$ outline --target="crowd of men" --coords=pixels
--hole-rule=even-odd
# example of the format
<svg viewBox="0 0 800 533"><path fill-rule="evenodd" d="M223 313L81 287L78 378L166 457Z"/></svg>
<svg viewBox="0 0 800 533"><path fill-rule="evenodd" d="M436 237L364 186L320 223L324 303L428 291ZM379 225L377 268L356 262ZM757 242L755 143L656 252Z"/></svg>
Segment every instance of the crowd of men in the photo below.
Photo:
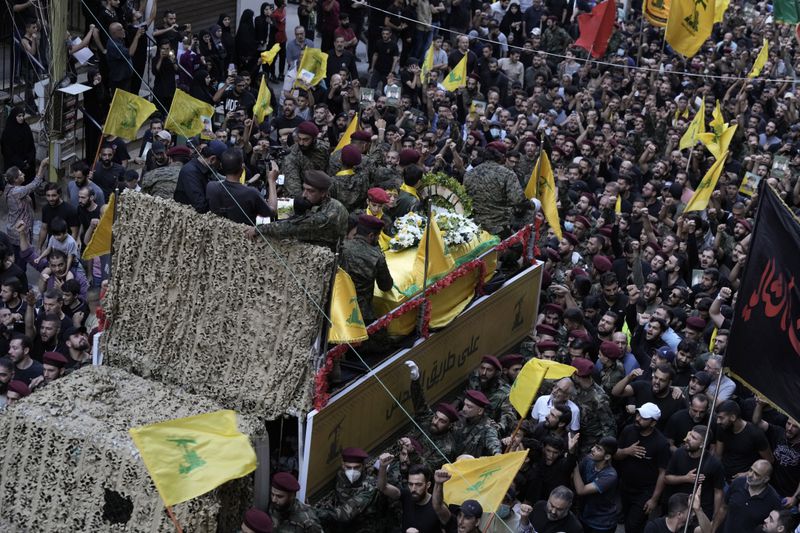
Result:
<svg viewBox="0 0 800 533"><path fill-rule="evenodd" d="M800 426L722 373L733 311L748 254L760 180L774 188L795 213L800 205L800 127L792 77L797 64L793 28L773 20L769 3L732 3L702 50L688 61L663 44L663 30L642 21L639 2L618 18L605 58L592 62L573 43L578 35L577 14L590 10L592 3L532 0L487 3L441 0L301 1L298 26L288 29L285 3L266 4L235 22L224 13L215 27L196 32L170 9L155 19L154 96L161 113L150 119L137 157L120 138L103 138L98 160L72 164L66 190L48 184L37 237L29 216L9 223L2 240L0 339L0 398L9 404L90 361L87 331L97 322L86 301L88 286L97 287L107 273L103 262L83 263L79 257L111 193L120 188L137 189L248 225L249 238L291 238L341 250L341 264L353 278L364 321L376 319L371 300L375 285L386 291L394 283L379 242L393 233L393 220L423 207L416 187L427 172L443 172L461 182L473 203L473 218L485 230L504 238L538 217L523 193L542 149L548 151L556 179L561 238L544 222L537 244L544 271L540 316L516 354L486 354L455 401L428 406L414 361L409 361L410 388L419 427L373 458L359 448L345 448L332 496L314 507L298 500L296 472L275 474L268 513L252 509L242 523L242 531L595 532L676 532L689 525L701 532L795 531L800 493ZM143 90L142 1L86 2L87 22L99 24L88 43L99 61L91 81L97 89ZM523 448L529 455L496 513L471 500L448 507L441 488L452 475L440 467L459 458L488 456ZM703 101L708 123L717 102L727 123L738 124L723 171L705 210L683 210L715 158L700 144L682 150L678 143ZM545 384L522 424L507 398L517 373L533 357L575 366L574 376ZM211 130L185 142L164 128L168 101L176 86L219 108ZM316 45L329 54L324 81L311 87L297 72L303 50ZM270 79L274 111L259 123L253 109L262 75ZM38 16L33 1L10 0L18 29ZM465 55L468 78L464 87L448 92L442 82ZM769 58L759 78L746 79L761 39L770 41ZM5 170L16 207L29 192L19 171ZM273 65L259 64L258 53L278 43L284 55ZM334 149L357 111L358 127L342 150ZM38 301L25 272L28 264L41 271ZM280 218L277 198L294 199L291 217ZM420 69L429 54L432 68Z"/></svg>

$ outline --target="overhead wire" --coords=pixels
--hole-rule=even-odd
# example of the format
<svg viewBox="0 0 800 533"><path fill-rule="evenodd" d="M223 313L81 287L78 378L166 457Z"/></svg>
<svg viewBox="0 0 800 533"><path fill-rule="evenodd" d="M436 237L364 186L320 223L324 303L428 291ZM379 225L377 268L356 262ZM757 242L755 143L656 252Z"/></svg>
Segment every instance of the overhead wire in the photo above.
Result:
<svg viewBox="0 0 800 533"><path fill-rule="evenodd" d="M258 226L255 221L250 218L246 211L231 192L224 186L223 188L234 203L254 229L261 239L266 244L281 266L290 276L303 293L305 297L320 314L328 324L333 325L332 319L324 309L309 292L307 288L291 269L283 256L273 246ZM441 450L427 433L407 410L402 403L391 391L385 383L352 344L348 342L346 344L373 377L418 431L425 437L444 460L446 464L452 464L446 454ZM192 144L191 148L195 151L199 159L211 172L212 176L220 183L225 182L211 166L199 150ZM89 13L109 39L109 46L119 46L113 40L107 29L103 28L92 9L86 4L85 0L80 0ZM152 89L145 79L137 72L131 61L126 58L126 62L133 72L151 92ZM499 517L498 518L510 532L514 532L507 523ZM152 92L152 97L157 103L163 107L163 103ZM453 470L466 481L458 469ZM187 133L179 131L179 134Z"/></svg>

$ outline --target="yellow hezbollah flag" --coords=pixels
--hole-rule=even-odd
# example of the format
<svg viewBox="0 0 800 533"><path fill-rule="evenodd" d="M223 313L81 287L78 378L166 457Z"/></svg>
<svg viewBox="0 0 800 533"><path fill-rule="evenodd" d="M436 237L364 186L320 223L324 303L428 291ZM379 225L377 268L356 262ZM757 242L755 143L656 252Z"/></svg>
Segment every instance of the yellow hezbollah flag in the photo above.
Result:
<svg viewBox="0 0 800 533"><path fill-rule="evenodd" d="M542 149L529 181L524 191L527 198L538 198L541 203L541 208L545 218L559 239L561 239L562 235L557 207L557 195L553 173L549 158L545 149Z"/></svg>
<svg viewBox="0 0 800 533"><path fill-rule="evenodd" d="M522 417L526 417L541 384L544 379L559 379L570 376L576 371L575 367L548 360L536 359L530 359L519 373L512 386L509 396L509 401Z"/></svg>
<svg viewBox="0 0 800 533"><path fill-rule="evenodd" d="M267 115L272 115L273 109L271 106L271 94L265 80L265 76L262 75L260 86L256 101L253 108L254 117L258 123L263 123Z"/></svg>
<svg viewBox="0 0 800 533"><path fill-rule="evenodd" d="M142 124L156 111L156 107L145 99L131 93L116 88L103 130L103 134L114 135L126 140L133 140Z"/></svg>
<svg viewBox="0 0 800 533"><path fill-rule="evenodd" d="M711 35L715 17L715 3L711 0L672 0L666 28L666 40L675 51L687 57L693 57Z"/></svg>
<svg viewBox="0 0 800 533"><path fill-rule="evenodd" d="M666 27L669 15L671 0L644 0L643 5L643 13L649 23L654 26L659 27Z"/></svg>
<svg viewBox="0 0 800 533"><path fill-rule="evenodd" d="M421 65L420 79L423 84L427 84L429 75L433 68L434 52L433 44L431 44L426 53L422 66Z"/></svg>
<svg viewBox="0 0 800 533"><path fill-rule="evenodd" d="M442 86L449 92L453 92L466 85L467 71L467 53L462 58L442 82Z"/></svg>
<svg viewBox="0 0 800 533"><path fill-rule="evenodd" d="M426 260L428 265L428 284L432 278L445 273L451 270L455 264L453 259L445 250L445 246L442 234L435 219L435 212L429 222L430 228L424 232L418 247L413 267L414 279L418 286L422 287L424 280L424 271Z"/></svg>
<svg viewBox="0 0 800 533"><path fill-rule="evenodd" d="M696 135L697 137L706 147L717 160L726 152L738 125L729 126L725 123L718 100L713 113L713 118L709 125L711 126L711 131Z"/></svg>
<svg viewBox="0 0 800 533"><path fill-rule="evenodd" d="M724 15L727 10L729 6L730 0L715 0L715 12L714 23L722 22Z"/></svg>
<svg viewBox="0 0 800 533"><path fill-rule="evenodd" d="M281 47L279 43L275 43L270 49L265 51L260 54L260 58L262 63L263 64L273 65L272 64L276 56L279 52Z"/></svg>
<svg viewBox="0 0 800 533"><path fill-rule="evenodd" d="M622 202L621 196L618 192L615 204L615 213L618 214L622 213L622 206L621 202Z"/></svg>
<svg viewBox="0 0 800 533"><path fill-rule="evenodd" d="M697 143L699 134L705 133L705 102L703 97L701 105L683 136L681 138L679 144L679 149L692 148Z"/></svg>
<svg viewBox="0 0 800 533"><path fill-rule="evenodd" d="M768 58L768 40L764 37L762 47L754 62L752 69L748 75L748 78L754 78L759 76Z"/></svg>
<svg viewBox="0 0 800 533"><path fill-rule="evenodd" d="M355 113L338 143L334 151L342 150L346 146L350 143L352 134L357 130L359 117L358 118L358 113Z"/></svg>
<svg viewBox="0 0 800 533"><path fill-rule="evenodd" d="M482 506L484 513L494 513L502 502L510 485L526 458L528 449L510 453L473 459L464 459L442 466L453 476L443 484L444 501L448 504L460 505L466 500L472 499L478 501Z"/></svg>
<svg viewBox="0 0 800 533"><path fill-rule="evenodd" d="M317 48L306 47L297 70L297 77L295 85L301 82L310 87L316 86L322 80L326 77L327 71L327 63L328 55Z"/></svg>
<svg viewBox="0 0 800 533"><path fill-rule="evenodd" d="M171 506L199 496L230 480L244 476L256 469L256 456L248 437L238 431L235 411L222 410L215 412L132 428L129 432L160 495L166 506Z"/></svg>
<svg viewBox="0 0 800 533"><path fill-rule="evenodd" d="M205 128L203 117L210 120L214 113L213 107L209 104L191 96L180 89L176 89L175 93L167 118L165 125L166 129L174 131L183 136L187 137L191 137L203 131Z"/></svg>
<svg viewBox="0 0 800 533"><path fill-rule="evenodd" d="M104 211L94 232L82 255L83 260L87 260L111 253L112 233L112 228L114 215L115 199L115 195L113 192L110 196Z"/></svg>
<svg viewBox="0 0 800 533"><path fill-rule="evenodd" d="M716 187L717 182L723 168L728 152L725 152L721 158L717 159L710 169L707 171L684 210L684 212L697 211L706 209L711 196Z"/></svg>
<svg viewBox="0 0 800 533"><path fill-rule="evenodd" d="M328 343L340 343L359 342L369 339L359 306L355 288L352 280L348 273L339 267L335 279L332 293L330 315L332 323L329 333Z"/></svg>

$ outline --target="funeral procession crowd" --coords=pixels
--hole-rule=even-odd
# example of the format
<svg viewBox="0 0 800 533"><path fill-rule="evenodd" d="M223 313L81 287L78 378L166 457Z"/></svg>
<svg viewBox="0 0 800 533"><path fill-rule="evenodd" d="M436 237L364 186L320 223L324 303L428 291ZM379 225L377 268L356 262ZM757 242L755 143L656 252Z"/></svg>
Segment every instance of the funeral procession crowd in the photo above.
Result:
<svg viewBox="0 0 800 533"><path fill-rule="evenodd" d="M353 280L364 323L376 320L372 292L393 287L383 243L397 234L396 220L430 210L417 188L428 174L443 173L471 204L477 227L502 239L535 224L536 258L543 266L539 313L533 328L514 352L485 354L456 395L437 404L424 396L418 361L405 361L415 424L390 448L371 452L345 444L333 492L314 505L300 500L298 472L289 467L272 475L268 512L252 509L243 518L241 532L616 532L793 532L800 521L800 424L723 371L733 315L753 239L755 211L769 186L795 214L800 210L800 118L793 78L800 63L794 25L777 19L778 2L731 1L691 59L665 40L665 29L645 18L641 1L595 5L592 0L301 0L296 7L277 0L236 16L224 13L207 29L181 22L186 13L158 9L147 20L140 0L82 0L86 27L64 59L48 57L41 0L5 0L13 16L19 80L31 86L49 61L67 60L71 74L86 80L85 109L95 122L106 123L115 90L145 95L157 108L145 121L141 147L86 123L85 158L71 163L61 184L48 181L49 159L38 160L31 126L39 113L32 90L9 113L1 138L7 220L0 237L0 402L4 408L91 362L90 338L98 331L100 290L109 275L108 256L85 260L81 257L113 193L130 188L244 224L242 239L291 239L339 250L339 264ZM496 509L484 509L476 499L445 503L444 486L453 475L447 463L523 450L528 454ZM522 366L534 358L572 366L571 377L544 380L529 412L521 418L508 397ZM202 132L189 138L165 127L177 90L214 108ZM604 42L582 47L585 17L604 5L613 11ZM511 248L498 261L500 271L519 272L530 260ZM300 64L316 47L328 56L324 72L311 72ZM763 42L770 46L755 76L750 76ZM278 198L290 200L291 214L281 218ZM84 47L94 58L82 65L74 57ZM539 182L534 202L530 179Z"/></svg>

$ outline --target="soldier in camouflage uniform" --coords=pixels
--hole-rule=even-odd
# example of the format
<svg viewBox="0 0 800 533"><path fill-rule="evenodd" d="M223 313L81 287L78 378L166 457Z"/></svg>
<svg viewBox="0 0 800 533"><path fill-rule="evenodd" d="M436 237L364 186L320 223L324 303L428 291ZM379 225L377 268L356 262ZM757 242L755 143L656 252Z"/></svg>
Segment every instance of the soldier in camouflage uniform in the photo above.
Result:
<svg viewBox="0 0 800 533"><path fill-rule="evenodd" d="M510 434L517 422L515 412L509 401L510 385L502 377L502 364L495 356L484 355L478 368L469 375L467 390L480 390L488 398L490 405L485 413L498 424L498 433L501 437Z"/></svg>
<svg viewBox="0 0 800 533"><path fill-rule="evenodd" d="M423 456L424 451L421 444L416 438L405 436L398 439L397 443L387 451L398 459L391 462L387 469L387 482L399 488L407 488L407 477L409 468L413 465L417 465L428 466Z"/></svg>
<svg viewBox="0 0 800 533"><path fill-rule="evenodd" d="M393 184L394 188L398 188L402 183L402 175L399 168L399 152L386 148L386 151L381 154L383 158L383 163L377 165L371 169L370 174L371 184L385 189L390 188L388 184Z"/></svg>
<svg viewBox="0 0 800 533"><path fill-rule="evenodd" d="M297 197L303 192L304 172L311 170L328 171L329 147L325 141L318 139L319 129L313 122L307 121L300 124L297 129L296 142L291 148L281 164L281 168L285 178L283 188L286 195L292 197Z"/></svg>
<svg viewBox="0 0 800 533"><path fill-rule="evenodd" d="M191 158L191 152L186 146L176 146L167 151L167 155L170 159L170 163L166 166L155 168L143 174L140 186L142 192L165 199L173 199L175 189L177 188L178 177L183 164Z"/></svg>
<svg viewBox="0 0 800 533"><path fill-rule="evenodd" d="M323 531L318 518L313 508L300 502L295 496L300 487L298 482L291 474L284 472L278 472L272 479L269 511L273 524L273 532L278 533L322 533Z"/></svg>
<svg viewBox="0 0 800 533"><path fill-rule="evenodd" d="M457 455L467 454L475 457L502 454L502 445L498 436L496 425L493 420L486 415L485 410L490 407L490 402L482 392L474 390L469 390L465 394L462 410L462 414L464 419L456 431L456 442L459 448Z"/></svg>
<svg viewBox="0 0 800 533"><path fill-rule="evenodd" d="M329 192L332 182L331 178L321 171L310 170L305 172L303 188L303 196L312 206L308 211L285 220L280 220L258 227L262 234L280 239L293 238L306 242L336 249L340 240L344 238L347 230L348 213L341 203L329 197ZM257 233L254 228L249 228L247 234L252 239L256 239Z"/></svg>
<svg viewBox="0 0 800 533"><path fill-rule="evenodd" d="M391 290L393 283L392 276L388 268L384 254L377 245L377 239L384 226L383 221L370 215L359 215L355 236L345 241L342 247L341 256L341 266L350 276L354 285L362 318L365 324L371 323L376 317L372 305L375 283L381 291Z"/></svg>
<svg viewBox="0 0 800 533"><path fill-rule="evenodd" d="M612 411L618 412L624 409L625 401L624 399L612 396L611 391L616 384L624 378L626 374L621 359L623 355L622 351L616 343L609 341L603 341L600 346L598 354L598 361L601 365L600 374L600 385L609 397Z"/></svg>
<svg viewBox="0 0 800 533"><path fill-rule="evenodd" d="M430 408L426 401L420 380L419 368L413 361L407 361L406 365L410 367L411 379L410 391L415 414L415 420L419 426L427 431L427 435L420 436L419 440L423 448L422 456L428 465L437 467L446 462L454 461L456 457L456 437L455 432L456 424L459 420L458 412L449 404L441 403L436 406L435 411Z"/></svg>
<svg viewBox="0 0 800 533"><path fill-rule="evenodd" d="M366 202L369 184L367 172L361 167L362 156L358 148L352 145L347 145L341 151L342 169L337 171L334 176L334 184L331 190L331 195L342 203L347 210L351 212L359 208L363 208Z"/></svg>
<svg viewBox="0 0 800 533"><path fill-rule="evenodd" d="M385 500L376 488L376 480L374 476L368 476L365 461L368 455L360 448L345 448L342 452L342 469L338 472L331 506L318 507L317 513L327 532L366 533L384 532L387 521L385 514Z"/></svg>
<svg viewBox="0 0 800 533"><path fill-rule="evenodd" d="M467 192L473 200L473 216L475 220L482 228L490 233L503 236L510 233L514 208L527 202L515 172L503 165L506 145L498 140L487 145L487 149L490 159L482 163L465 174L464 183Z"/></svg>
<svg viewBox="0 0 800 533"><path fill-rule="evenodd" d="M572 380L576 383L576 392L573 398L574 403L578 405L581 414L580 429L580 442L579 455L582 456L588 453L590 449L604 437L616 435L616 426L614 416L610 408L608 396L599 384L594 381L593 376L595 369L594 364L591 360L584 358L574 358L571 365L578 368Z"/></svg>
<svg viewBox="0 0 800 533"><path fill-rule="evenodd" d="M522 369L526 362L525 358L520 354L507 354L499 358L499 360L503 367L503 373L502 378L510 387L514 382L516 378Z"/></svg>

